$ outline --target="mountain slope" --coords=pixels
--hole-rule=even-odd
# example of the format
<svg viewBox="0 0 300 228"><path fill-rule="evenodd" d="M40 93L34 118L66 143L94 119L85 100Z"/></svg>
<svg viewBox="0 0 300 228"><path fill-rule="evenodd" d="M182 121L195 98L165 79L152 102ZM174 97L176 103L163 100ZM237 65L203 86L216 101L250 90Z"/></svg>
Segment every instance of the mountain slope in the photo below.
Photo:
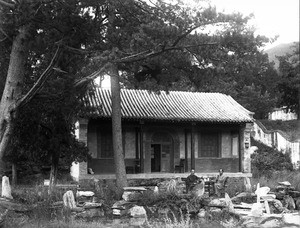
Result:
<svg viewBox="0 0 300 228"><path fill-rule="evenodd" d="M264 52L268 54L270 63L271 62L274 61L275 63L275 68L277 69L279 66L279 62L276 56L283 56L287 54L292 54L295 48L293 46L297 43L295 42L290 42L292 43L288 43L280 44L272 48L265 50Z"/></svg>

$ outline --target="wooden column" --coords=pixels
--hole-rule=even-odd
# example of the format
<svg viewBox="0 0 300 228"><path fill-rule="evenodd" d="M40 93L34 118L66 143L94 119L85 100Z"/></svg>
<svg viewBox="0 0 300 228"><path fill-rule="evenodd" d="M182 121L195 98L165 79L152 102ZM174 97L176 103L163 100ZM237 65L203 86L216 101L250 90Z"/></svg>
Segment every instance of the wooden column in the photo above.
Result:
<svg viewBox="0 0 300 228"><path fill-rule="evenodd" d="M191 169L195 169L195 123L192 123L191 132Z"/></svg>
<svg viewBox="0 0 300 228"><path fill-rule="evenodd" d="M139 134L140 132L139 136L140 135L139 139L140 139L139 145L140 147L140 172L143 173L144 173L144 155L143 140L143 122L140 122L140 129Z"/></svg>
<svg viewBox="0 0 300 228"><path fill-rule="evenodd" d="M138 173L140 173L141 170L139 169L141 168L140 163L140 150L139 143L140 131L139 127L136 127L135 130L135 170L136 168L135 172Z"/></svg>
<svg viewBox="0 0 300 228"><path fill-rule="evenodd" d="M239 171L242 172L244 171L243 163L244 157L244 137L245 125L241 125L239 131Z"/></svg>
<svg viewBox="0 0 300 228"><path fill-rule="evenodd" d="M185 133L185 161L184 168L185 168L184 172L188 172L189 171L188 168L188 131L186 128Z"/></svg>

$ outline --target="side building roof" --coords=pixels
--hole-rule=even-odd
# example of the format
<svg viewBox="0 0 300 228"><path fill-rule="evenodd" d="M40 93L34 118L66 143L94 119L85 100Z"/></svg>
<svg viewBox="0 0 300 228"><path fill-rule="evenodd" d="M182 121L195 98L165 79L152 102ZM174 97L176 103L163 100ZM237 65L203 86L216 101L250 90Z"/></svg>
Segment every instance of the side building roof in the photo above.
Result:
<svg viewBox="0 0 300 228"><path fill-rule="evenodd" d="M154 120L177 121L209 122L226 123L240 123L253 122L252 113L239 104L230 96L219 93L205 93L193 92L171 91L167 93L164 90L159 93L152 92L145 90L121 89L121 113L123 119L142 120ZM95 108L93 115L102 118L110 118L112 113L111 102L111 91L107 89L95 88L87 94L84 100L86 106Z"/></svg>

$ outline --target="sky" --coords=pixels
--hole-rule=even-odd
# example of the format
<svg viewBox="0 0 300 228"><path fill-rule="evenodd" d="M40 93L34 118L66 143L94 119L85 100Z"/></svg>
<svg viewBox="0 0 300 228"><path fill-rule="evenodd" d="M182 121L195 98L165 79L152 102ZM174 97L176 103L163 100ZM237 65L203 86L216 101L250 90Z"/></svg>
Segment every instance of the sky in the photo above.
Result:
<svg viewBox="0 0 300 228"><path fill-rule="evenodd" d="M216 5L218 11L222 11L230 13L235 11L240 12L245 15L252 13L254 13L255 18L251 22L257 29L257 34L264 35L268 37L273 37L279 35L278 39L274 44L266 46L265 50L266 49L281 43L288 43L296 41L299 41L299 23L300 19L299 14L299 0L211 0L212 3Z"/></svg>

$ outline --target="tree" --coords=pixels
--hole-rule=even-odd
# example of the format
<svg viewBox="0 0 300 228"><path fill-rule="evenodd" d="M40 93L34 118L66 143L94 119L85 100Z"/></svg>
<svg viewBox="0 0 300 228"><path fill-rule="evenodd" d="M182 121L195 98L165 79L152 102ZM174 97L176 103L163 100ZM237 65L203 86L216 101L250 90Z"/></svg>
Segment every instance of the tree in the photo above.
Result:
<svg viewBox="0 0 300 228"><path fill-rule="evenodd" d="M63 3L56 1L33 1L25 0L23 1L0 1L1 21L0 32L4 37L0 43L1 48L6 55L1 56L0 63L3 67L0 73L5 82L0 105L0 166L2 173L4 168L3 159L5 155L17 158L15 140L10 144L12 136L20 129L15 127L20 119L26 121L32 116L24 117L23 112L37 115L39 118L35 124L51 125L48 129L54 137L48 140L49 144L48 151L52 158L53 173L56 173L58 160L62 150L71 152L70 147L62 146L68 144L84 150L71 137L71 126L77 114L80 96L86 92L72 86L76 80L82 78L82 68L85 64L85 56L79 55L73 49L79 48L86 43L89 38L87 32L91 33L91 17L83 12L79 2ZM30 103L34 97L38 105L37 110L33 110L34 104ZM51 175L51 183L55 183L55 176ZM22 150L26 149L26 145L22 145ZM66 90L73 91L67 94ZM65 98L64 102L58 103ZM51 82L46 80L52 78ZM65 96L61 99L59 95ZM10 58L7 57L10 51ZM37 111L44 111L42 114ZM7 75L4 74L7 69ZM15 148L9 148L10 145Z"/></svg>
<svg viewBox="0 0 300 228"><path fill-rule="evenodd" d="M0 146L0 161L5 153L19 109L41 91L47 78L54 74L63 76L65 72L74 74L80 79L74 83L74 87L86 89L86 84L101 73L110 72L114 76L113 93L117 99L113 103L113 117L116 113L114 125L121 126L120 111L120 104L118 100L119 87L118 74L122 84L131 86L164 89L175 87L182 88L195 87L195 81L201 82L203 76L210 83L216 72L222 72L218 75L226 75L226 65L229 60L235 62L238 69L238 59L247 53L255 52L257 46L267 40L262 37L254 37L253 32L246 24L251 17L245 17L239 14L228 15L221 13L217 13L215 8L201 1L199 6L193 9L178 2L166 3L162 1L151 2L138 0L116 1L84 1L68 3L55 1L25 0L18 2L0 0L3 11L7 10L14 13L5 16L13 15L16 20L23 23L15 25L12 41L13 47L10 59L19 61L9 63L9 69L18 69L19 73L9 72L6 78L6 84L0 106L6 107L0 117ZM120 137L120 127L113 127L114 147L114 158L117 165L116 174L118 187L123 187L126 183L125 167ZM43 64L37 74L29 75L25 78L33 83L26 84L29 88L17 86L25 80L20 76L26 74L22 67L25 61L29 66ZM63 63L67 58L59 62L67 54L70 58L72 53L81 56L82 64L78 61L74 71L60 67L59 63ZM41 41L49 44L36 56L33 46L37 40L32 34L38 37L43 36ZM214 32L210 34L208 28L214 28ZM19 93L12 92L19 87ZM40 23L42 20L49 23ZM53 26L50 20L55 22Z"/></svg>
<svg viewBox="0 0 300 228"><path fill-rule="evenodd" d="M279 105L284 106L289 110L298 114L298 120L300 120L300 72L299 49L299 43L295 43L295 50L293 54L288 54L284 56L278 57L279 61L279 70L281 78L278 84L278 88L281 93L280 102L279 100Z"/></svg>

